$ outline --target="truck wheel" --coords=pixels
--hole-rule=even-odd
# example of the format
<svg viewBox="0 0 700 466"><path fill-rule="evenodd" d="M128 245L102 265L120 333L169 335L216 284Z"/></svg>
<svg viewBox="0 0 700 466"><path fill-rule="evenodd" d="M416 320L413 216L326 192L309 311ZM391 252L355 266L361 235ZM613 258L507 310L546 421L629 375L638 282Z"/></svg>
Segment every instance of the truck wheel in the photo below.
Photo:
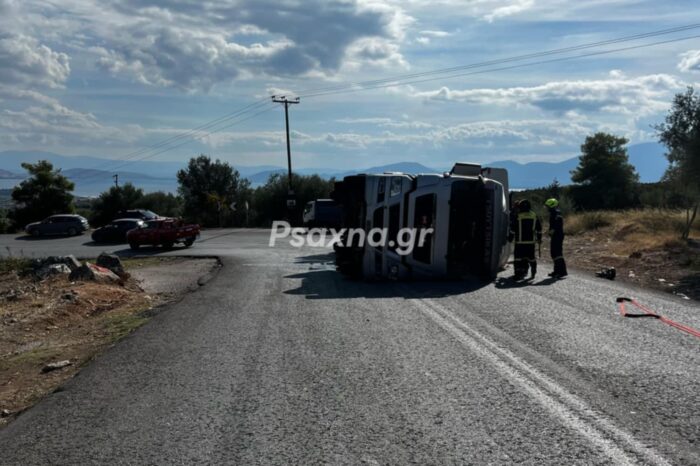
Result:
<svg viewBox="0 0 700 466"><path fill-rule="evenodd" d="M135 243L129 243L130 249L134 250L138 250L139 248L139 244Z"/></svg>
<svg viewBox="0 0 700 466"><path fill-rule="evenodd" d="M187 238L184 242L185 247L190 247L194 243L195 239L193 238Z"/></svg>
<svg viewBox="0 0 700 466"><path fill-rule="evenodd" d="M174 243L172 242L166 242L168 243L163 243L163 247L166 249L172 249L174 245Z"/></svg>

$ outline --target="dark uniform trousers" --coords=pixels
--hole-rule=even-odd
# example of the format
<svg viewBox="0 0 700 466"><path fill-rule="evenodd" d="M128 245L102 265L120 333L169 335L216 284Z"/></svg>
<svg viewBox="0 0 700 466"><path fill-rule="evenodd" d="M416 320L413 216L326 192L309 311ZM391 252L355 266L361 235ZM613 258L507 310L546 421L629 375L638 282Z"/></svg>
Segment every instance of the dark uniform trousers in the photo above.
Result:
<svg viewBox="0 0 700 466"><path fill-rule="evenodd" d="M563 222L563 218L558 210L554 210L550 212L550 232L551 236L550 251L554 266L553 274L563 276L567 275L567 269L563 254L563 243L564 239Z"/></svg>

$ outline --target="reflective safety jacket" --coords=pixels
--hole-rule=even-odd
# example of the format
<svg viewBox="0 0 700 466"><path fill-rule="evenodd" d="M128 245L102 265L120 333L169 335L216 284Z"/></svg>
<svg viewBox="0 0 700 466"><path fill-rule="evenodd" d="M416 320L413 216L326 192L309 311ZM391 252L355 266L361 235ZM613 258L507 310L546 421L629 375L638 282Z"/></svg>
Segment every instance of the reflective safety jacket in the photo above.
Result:
<svg viewBox="0 0 700 466"><path fill-rule="evenodd" d="M509 237L509 240L514 240L516 244L534 244L542 241L542 228L540 220L533 211L519 213L513 220L511 224L511 229Z"/></svg>

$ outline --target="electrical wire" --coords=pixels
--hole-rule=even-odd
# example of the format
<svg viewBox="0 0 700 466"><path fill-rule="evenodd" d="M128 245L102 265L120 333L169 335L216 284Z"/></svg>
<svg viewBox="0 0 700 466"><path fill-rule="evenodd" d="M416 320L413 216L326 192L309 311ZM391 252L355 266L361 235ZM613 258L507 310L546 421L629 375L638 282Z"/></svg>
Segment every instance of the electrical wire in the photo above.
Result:
<svg viewBox="0 0 700 466"><path fill-rule="evenodd" d="M344 94L391 87L402 85L414 84L461 77L515 69L537 65L547 64L590 57L638 49L673 43L687 40L700 38L700 34L650 43L589 53L525 63L463 73L451 74L446 76L442 76L404 81L398 80L373 86L371 86L334 91L322 92L300 96L306 99L322 96Z"/></svg>
<svg viewBox="0 0 700 466"><path fill-rule="evenodd" d="M689 36L661 41L575 55L493 68L492 66L536 58L567 53L614 44L627 42L700 28L700 24L690 24L682 26L562 48L458 66L373 80L354 82L305 90L294 94L304 98L311 98L332 95L338 95L385 88L481 74L578 59L655 46L688 40L700 37L700 35ZM130 153L119 159L111 159L123 162L115 166L104 169L112 171L132 163L148 159L190 143L191 139L199 139L229 128L271 110L274 106L264 105L270 101L266 98L254 102L228 114L210 121L184 132ZM222 123L232 120L265 106L263 110L243 119L224 126L217 127ZM108 176L101 173L93 173L83 177L77 176L73 180L83 180L99 176ZM476 68L487 68L482 70L463 72ZM171 145L184 139L188 140L177 144Z"/></svg>
<svg viewBox="0 0 700 466"><path fill-rule="evenodd" d="M700 23L687 25L617 38L544 51L492 60L453 67L408 74L398 75L391 77L374 80L346 83L330 86L300 91L294 94L305 98L310 94L335 90L351 89L360 86L367 86L439 74L446 74L469 69L478 68L552 55L567 53L608 45L664 35L700 28Z"/></svg>
<svg viewBox="0 0 700 466"><path fill-rule="evenodd" d="M263 109L248 116L207 132L204 134L195 136L198 138L206 137L232 127L256 117L271 110L278 105L268 102ZM193 141L189 139L176 145L165 147L155 152L147 154L132 160L124 160L122 163L110 168L109 171L115 171L128 165L148 159L169 151L183 146L192 142ZM71 180L84 182L93 178L108 177L114 176L110 173L104 173L91 173L83 177L80 176L71 178ZM239 114L238 116L243 116L243 114Z"/></svg>

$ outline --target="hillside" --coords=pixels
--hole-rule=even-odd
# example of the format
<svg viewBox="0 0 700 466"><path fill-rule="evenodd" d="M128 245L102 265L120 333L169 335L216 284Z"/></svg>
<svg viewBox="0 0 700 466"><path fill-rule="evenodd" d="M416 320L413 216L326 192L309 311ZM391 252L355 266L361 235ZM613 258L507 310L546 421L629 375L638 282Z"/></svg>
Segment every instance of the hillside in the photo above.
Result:
<svg viewBox="0 0 700 466"><path fill-rule="evenodd" d="M116 172L109 167L121 168L123 162L95 157L79 156L71 157L48 152L26 151L5 151L0 153L0 188L11 188L24 171L21 167L21 162L35 162L40 159L47 159L76 183L76 195L95 196L113 184L112 175ZM505 168L509 171L511 186L517 189L523 189L547 186L556 178L563 185L572 183L570 172L578 165L578 155L559 162L539 162L521 163L510 160L484 163L489 166ZM175 192L177 188L176 172L185 166L185 162L165 161L136 161L125 166L129 171L117 171L121 183L131 182L147 191L162 191ZM448 170L452 167L436 164L432 167L413 162L399 162L389 164L351 170L327 167L305 168L295 168L293 172L304 175L316 174L326 179L333 177L338 179L355 173L379 173L395 171L414 174L419 173L440 173ZM668 163L664 155L664 147L655 142L628 146L630 161L638 170L641 182L656 182L662 177ZM287 167L270 165L248 166L233 164L243 178L247 178L254 187L264 184L272 174L287 174ZM471 161L470 157L460 157L460 160Z"/></svg>

